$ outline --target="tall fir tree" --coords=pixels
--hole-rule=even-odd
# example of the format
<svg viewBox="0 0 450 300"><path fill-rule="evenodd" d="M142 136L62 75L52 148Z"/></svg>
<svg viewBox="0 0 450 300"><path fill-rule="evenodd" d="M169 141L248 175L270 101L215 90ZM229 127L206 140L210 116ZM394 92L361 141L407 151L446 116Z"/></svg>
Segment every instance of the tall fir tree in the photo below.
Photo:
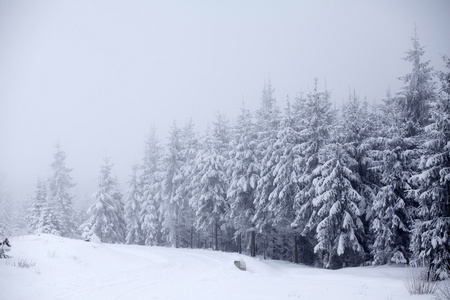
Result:
<svg viewBox="0 0 450 300"><path fill-rule="evenodd" d="M249 110L242 108L241 113L238 117L234 129L233 139L230 145L230 154L225 164L230 181L227 193L227 201L229 209L227 213L227 221L230 227L234 228L234 238L236 242L237 253L242 253L243 249L242 244L250 240L247 235L253 235L256 230L255 223L251 221L255 213L254 202L259 174L259 166L257 156L256 142L257 136L252 119L252 115Z"/></svg>
<svg viewBox="0 0 450 300"><path fill-rule="evenodd" d="M158 245L162 244L161 229L162 231L162 222L160 210L162 193L161 194L162 171L161 172L162 151L156 134L156 130L153 128L148 136L145 147L144 156L142 166L141 185L142 183L142 202L140 212L139 214L143 239L145 245Z"/></svg>
<svg viewBox="0 0 450 300"><path fill-rule="evenodd" d="M336 116L331 106L329 91L318 91L318 80L315 78L314 89L306 95L306 98L297 99L294 111L294 115L301 119L298 130L299 134L298 141L294 151L299 154L295 162L299 176L297 180L299 186L299 190L294 199L294 209L296 217L291 226L296 228L305 242L303 243L307 246L315 244L315 230L314 225L310 222L313 211L313 204L311 200L317 196L314 183L319 173L313 172L320 166L319 155L320 151L329 143L333 125L334 125ZM312 248L306 247L303 251L307 253L313 252Z"/></svg>
<svg viewBox="0 0 450 300"><path fill-rule="evenodd" d="M143 244L142 226L141 225L140 214L142 202L142 188L141 184L139 180L138 170L139 166L135 165L132 168L132 173L129 181L129 185L125 201L125 213L126 229L127 227L125 242L128 244Z"/></svg>
<svg viewBox="0 0 450 300"><path fill-rule="evenodd" d="M269 195L266 209L266 215L271 221L271 225L273 229L278 237L273 246L277 247L278 255L274 257L286 260L291 260L298 264L298 251L297 232L291 225L295 218L294 205L294 200L299 191L299 186L297 180L300 175L295 162L298 158L300 154L296 147L299 142L299 134L291 110L289 98L287 100L285 114L283 118L274 144L268 153L268 159L269 165L273 167L267 170L271 173L265 175L273 176L273 189Z"/></svg>
<svg viewBox="0 0 450 300"><path fill-rule="evenodd" d="M271 225L271 221L266 212L269 202L269 197L273 189L273 176L270 171L273 167L270 162L271 150L276 140L280 122L280 114L274 94L274 89L270 80L264 84L262 94L260 107L256 112L256 131L258 132L256 152L260 167L260 173L256 193L256 197L254 201L255 207L255 214L252 220L256 225L257 231L261 237L261 241L257 243L256 239L256 232L252 232L251 243L251 256L256 256L256 252L257 244L261 245L260 247L266 256L268 251L270 252L272 247L269 244L273 228Z"/></svg>
<svg viewBox="0 0 450 300"><path fill-rule="evenodd" d="M178 246L183 247L189 247L193 248L194 244L194 237L195 229L194 224L195 214L189 202L192 197L194 181L191 175L192 175L196 164L195 159L198 149L198 142L195 130L194 129L194 124L191 120L185 124L185 125L180 132L180 170L178 175L174 178L176 187L174 199L178 206L177 226L178 240Z"/></svg>
<svg viewBox="0 0 450 300"><path fill-rule="evenodd" d="M315 196L312 200L313 210L310 221L315 229L317 242L314 248L314 252L318 254L324 268L339 268L345 266L356 266L360 264L364 261L364 250L362 246L363 229L363 225L360 218L361 213L359 208L359 203L362 198L355 188L359 179L358 173L353 172L358 163L349 155L344 146L337 142L335 142L322 149L319 157L320 165L312 172L318 174L313 183L315 190Z"/></svg>
<svg viewBox="0 0 450 300"><path fill-rule="evenodd" d="M450 228L450 104L450 60L447 56L443 58L446 63L447 72L439 72L442 88L437 98L431 105L431 124L425 127L424 140L422 147L422 155L419 165L419 173L411 177L410 183L414 186L411 192L418 205L417 215L412 232L411 249L413 253L414 262L419 265L424 265L428 267L430 279L448 279L450 274L450 242L449 238Z"/></svg>
<svg viewBox="0 0 450 300"><path fill-rule="evenodd" d="M370 154L373 161L373 168L378 179L378 188L372 205L373 219L370 229L373 237L373 243L371 250L374 264L399 263L409 263L409 232L411 224L412 205L406 194L409 187L408 180L412 174L411 165L414 143L414 139L406 137L406 131L404 121L404 115L399 102L388 93L380 112L378 119L382 120L380 130L374 142L374 147Z"/></svg>
<svg viewBox="0 0 450 300"><path fill-rule="evenodd" d="M214 129L212 132L208 131L205 136L196 158L196 168L193 175L193 180L197 183L195 187L191 201L191 205L196 213L195 226L197 230L205 232L205 240L209 239L214 250L221 250L223 245L219 240L219 235L224 228L225 222L225 213L228 209L226 199L226 192L228 188L225 166L225 158L224 149L227 149L225 143L229 140L228 136L224 136L222 132L228 132L228 130L221 128L224 124L219 117L218 122L214 124Z"/></svg>
<svg viewBox="0 0 450 300"><path fill-rule="evenodd" d="M400 78L406 85L401 93L399 98L405 118L404 122L407 124L407 138L419 134L428 123L430 104L430 100L434 98L434 83L432 79L433 74L433 70L429 65L431 61L423 61L423 55L425 54L424 47L420 45L416 27L414 30L414 35L411 39L413 48L407 51L406 56L404 60L412 63L412 71L408 74Z"/></svg>
<svg viewBox="0 0 450 300"><path fill-rule="evenodd" d="M69 191L74 185L70 173L72 170L66 167L66 153L62 150L59 142L56 143L56 152L54 156L54 160L51 165L52 173L49 179L49 200L55 208L53 219L56 227L60 235L67 237L75 237L75 232L74 211L72 205L72 201L74 197Z"/></svg>
<svg viewBox="0 0 450 300"><path fill-rule="evenodd" d="M95 203L91 205L88 210L89 218L85 223L80 226L83 239L89 239L95 234L102 242L111 243L122 243L125 241L126 225L124 218L124 206L122 202L122 196L119 190L118 181L112 174L112 164L110 163L108 158L105 158L100 170L100 174L98 180L98 189L95 195Z"/></svg>
<svg viewBox="0 0 450 300"><path fill-rule="evenodd" d="M28 220L30 229L35 233L45 233L57 235L61 235L54 221L54 215L56 210L53 204L50 200L48 189L48 184L44 181L39 180L36 187L35 194L32 199L31 207L28 214L27 219Z"/></svg>
<svg viewBox="0 0 450 300"><path fill-rule="evenodd" d="M181 177L181 168L183 163L182 152L182 148L181 131L175 123L174 123L171 129L167 150L163 162L163 167L161 193L162 203L160 208L162 219L162 227L163 237L165 244L170 246L179 247L179 224L178 222L182 207L176 194L176 192L179 187Z"/></svg>

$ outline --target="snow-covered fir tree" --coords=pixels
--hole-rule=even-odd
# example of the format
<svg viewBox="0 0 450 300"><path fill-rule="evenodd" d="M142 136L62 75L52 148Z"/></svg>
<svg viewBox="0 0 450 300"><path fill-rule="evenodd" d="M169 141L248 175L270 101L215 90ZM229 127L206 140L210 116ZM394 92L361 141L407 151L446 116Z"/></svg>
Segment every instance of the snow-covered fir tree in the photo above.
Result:
<svg viewBox="0 0 450 300"><path fill-rule="evenodd" d="M313 211L312 199L316 197L316 192L314 182L319 173L315 172L319 165L319 151L329 143L332 127L335 121L335 113L331 107L329 91L318 91L318 80L315 78L314 89L306 95L306 98L298 98L295 104L294 115L302 120L297 124L299 133L298 142L295 148L295 152L300 154L295 161L299 176L297 180L299 186L299 190L294 199L294 208L296 216L291 226L295 227L305 240L305 245L314 244L315 227L309 222ZM304 249L305 252L312 252L312 249Z"/></svg>
<svg viewBox="0 0 450 300"><path fill-rule="evenodd" d="M195 217L195 213L189 203L193 192L195 183L192 176L193 175L196 164L195 158L198 151L198 143L197 136L194 130L194 124L191 119L183 128L181 132L181 148L180 159L182 163L180 167L180 173L175 180L177 181L175 195L176 202L179 203L179 214L177 223L179 239L179 246L193 248L194 244L195 226L194 228Z"/></svg>
<svg viewBox="0 0 450 300"><path fill-rule="evenodd" d="M261 244L264 254L267 255L267 251L271 251L272 247L268 245L273 229L270 225L271 221L266 214L266 210L269 202L269 196L273 189L273 177L271 173L272 165L270 165L270 152L276 140L280 122L280 112L275 98L273 94L275 90L272 86L270 79L264 86L262 93L260 108L256 112L256 132L258 133L257 140L256 153L260 167L260 173L256 193L256 197L254 201L255 207L255 214L252 220L256 225L257 230L262 238L259 244ZM251 255L256 256L257 243L255 233L252 233L251 250Z"/></svg>
<svg viewBox="0 0 450 300"><path fill-rule="evenodd" d="M411 224L411 202L407 199L408 179L413 174L410 167L412 159L414 144L414 139L405 137L406 133L405 125L402 121L404 114L399 106L399 102L388 93L380 112L379 117L382 121L380 131L374 143L374 149L370 152L373 160L373 167L378 177L378 189L372 205L373 219L370 229L373 237L373 243L371 250L374 264L399 263L407 263L409 259L409 232Z"/></svg>
<svg viewBox="0 0 450 300"><path fill-rule="evenodd" d="M12 204L7 190L0 180L0 238L11 235L13 233L14 221L14 215L13 217L14 212L12 208Z"/></svg>
<svg viewBox="0 0 450 300"><path fill-rule="evenodd" d="M128 190L126 194L125 205L125 213L126 229L127 227L125 242L128 244L143 244L143 236L141 230L141 223L140 216L142 201L142 188L141 184L139 180L138 170L139 166L135 165L132 168L132 173L129 181L129 185Z"/></svg>
<svg viewBox="0 0 450 300"><path fill-rule="evenodd" d="M342 109L340 135L347 152L357 163L353 171L359 175L359 181L355 183L355 188L361 196L361 201L359 201L359 207L361 214L361 219L364 225L364 233L369 234L363 238L363 246L368 253L371 238L369 232L370 232L370 225L373 219L373 204L377 190L378 179L375 172L372 170L373 162L370 152L374 146L372 138L376 132L376 125L374 113L369 112L368 102L359 100L359 98L354 91L349 97L348 101L343 104Z"/></svg>
<svg viewBox="0 0 450 300"><path fill-rule="evenodd" d="M54 156L54 160L51 165L52 172L49 181L49 201L51 202L55 209L53 216L53 222L55 223L56 229L61 236L71 237L75 236L75 230L74 213L72 205L72 201L74 197L69 191L74 185L70 174L72 170L66 167L66 153L62 150L59 142L56 143L56 152Z"/></svg>
<svg viewBox="0 0 450 300"><path fill-rule="evenodd" d="M147 138L142 166L141 185L142 183L142 200L140 213L139 213L144 244L147 245L157 245L161 244L161 232L162 228L160 211L161 195L162 197L161 188L162 175L161 168L161 160L162 150L159 144L159 141L156 135L156 130L153 128Z"/></svg>
<svg viewBox="0 0 450 300"><path fill-rule="evenodd" d="M437 99L431 103L431 124L425 127L424 142L421 147L423 152L419 165L419 174L412 176L410 180L413 186L412 194L418 205L417 215L412 232L411 248L415 264L428 266L429 270L429 276L433 279L447 279L450 275L450 188L450 61L449 57L444 57L446 64L447 72L439 72L442 87Z"/></svg>
<svg viewBox="0 0 450 300"><path fill-rule="evenodd" d="M233 138L229 148L231 148L228 160L226 162L226 168L230 181L227 193L227 201L229 209L227 213L227 221L230 227L233 227L235 231L234 236L236 243L238 253L242 253L242 244L249 240L248 235L254 235L256 230L255 224L252 220L254 213L254 203L258 177L259 179L259 165L257 157L256 141L257 136L252 119L252 115L249 110L242 108L234 128Z"/></svg>
<svg viewBox="0 0 450 300"><path fill-rule="evenodd" d="M85 223L80 226L83 239L89 239L95 234L102 242L111 243L122 243L125 241L126 227L124 216L124 206L122 202L122 196L119 190L117 179L112 174L112 164L110 163L108 158L105 158L100 170L100 174L98 180L98 190L95 194L95 201L88 210L89 218Z"/></svg>
<svg viewBox="0 0 450 300"><path fill-rule="evenodd" d="M32 198L31 208L29 209L29 213L27 217L29 224L30 229L35 233L47 233L57 235L61 235L54 221L54 217L56 209L53 202L50 201L47 182L39 180L36 187L35 194Z"/></svg>
<svg viewBox="0 0 450 300"><path fill-rule="evenodd" d="M182 156L182 150L181 131L175 123L174 123L171 129L170 135L162 167L163 171L162 174L161 193L162 203L160 208L162 217L162 227L163 237L166 245L177 247L179 246L178 220L180 213L181 206L178 201L179 199L176 194L176 192L179 186L181 177L181 167L183 163Z"/></svg>
<svg viewBox="0 0 450 300"><path fill-rule="evenodd" d="M405 114L405 119L407 132L406 133L408 137L414 136L418 134L423 130L424 126L428 124L430 100L434 98L434 83L432 79L433 73L433 69L429 65L431 61L423 61L423 55L425 54L424 47L420 45L419 38L417 34L417 29L415 28L413 37L411 37L413 48L408 50L407 55L404 60L412 63L412 71L408 74L400 78L403 80L406 85L400 95L399 99L401 103L401 107Z"/></svg>
<svg viewBox="0 0 450 300"><path fill-rule="evenodd" d="M363 235L363 225L360 219L361 212L358 207L362 198L360 194L356 191L355 186L359 180L358 174L354 172L357 163L348 153L343 145L335 142L322 149L319 157L320 165L312 172L318 174L313 183L315 190L315 196L312 200L313 210L310 223L315 229L317 242L314 248L315 253L318 254L320 260L324 268L337 268L350 265L356 266L362 263L364 258L364 250L361 244Z"/></svg>
<svg viewBox="0 0 450 300"><path fill-rule="evenodd" d="M193 175L193 179L196 184L191 201L190 202L195 212L195 226L197 230L203 232L205 237L205 244L211 243L211 247L215 250L221 249L221 243L219 243L219 234L225 221L225 213L228 209L226 199L226 192L228 188L225 166L225 156L221 151L224 147L222 137L218 133L223 132L220 128L216 128L213 132L208 131L203 139L201 148L199 150L196 157L196 168ZM215 126L217 126L222 123L216 123Z"/></svg>

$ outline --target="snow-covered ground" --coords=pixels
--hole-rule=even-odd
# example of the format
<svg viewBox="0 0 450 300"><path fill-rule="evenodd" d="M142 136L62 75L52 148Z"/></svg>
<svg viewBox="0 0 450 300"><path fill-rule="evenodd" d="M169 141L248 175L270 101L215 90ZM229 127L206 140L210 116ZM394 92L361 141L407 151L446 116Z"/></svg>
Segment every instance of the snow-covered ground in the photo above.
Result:
<svg viewBox="0 0 450 300"><path fill-rule="evenodd" d="M46 299L97 299L209 299L303 299L356 299L360 300L379 299L391 300L408 299L432 299L432 296L410 296L404 286L403 281L407 271L402 267L371 267L349 268L335 271L318 269L284 262L265 260L236 254L211 251L127 245L117 245L92 243L47 235L21 237L11 238L12 247L9 258L0 260L0 299ZM247 271L241 271L235 267L233 260L244 260L247 266Z"/></svg>

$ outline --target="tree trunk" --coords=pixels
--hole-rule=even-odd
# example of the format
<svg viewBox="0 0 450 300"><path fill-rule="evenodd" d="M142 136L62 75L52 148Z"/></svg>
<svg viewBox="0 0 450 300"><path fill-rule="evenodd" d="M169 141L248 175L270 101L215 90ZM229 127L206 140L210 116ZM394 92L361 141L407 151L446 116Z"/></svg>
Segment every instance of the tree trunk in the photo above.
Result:
<svg viewBox="0 0 450 300"><path fill-rule="evenodd" d="M192 225L191 227L190 242L190 247L192 250L193 246L193 235L194 229Z"/></svg>
<svg viewBox="0 0 450 300"><path fill-rule="evenodd" d="M215 249L213 249L217 251L218 249L218 227L217 223L215 223L214 228L214 235Z"/></svg>
<svg viewBox="0 0 450 300"><path fill-rule="evenodd" d="M242 252L242 244L241 246L242 240L242 235L240 232L237 237L237 251L240 255Z"/></svg>
<svg viewBox="0 0 450 300"><path fill-rule="evenodd" d="M298 256L298 245L297 236L298 235L294 234L294 263L297 264L299 263Z"/></svg>
<svg viewBox="0 0 450 300"><path fill-rule="evenodd" d="M255 257L256 255L256 246L255 235L256 235L255 231L251 231L251 257Z"/></svg>

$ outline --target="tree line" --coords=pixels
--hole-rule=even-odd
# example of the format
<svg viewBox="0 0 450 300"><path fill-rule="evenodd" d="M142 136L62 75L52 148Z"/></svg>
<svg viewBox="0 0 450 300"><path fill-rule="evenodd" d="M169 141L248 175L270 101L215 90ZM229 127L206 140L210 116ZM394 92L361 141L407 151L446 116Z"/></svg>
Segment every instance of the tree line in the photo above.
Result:
<svg viewBox="0 0 450 300"><path fill-rule="evenodd" d="M174 123L164 146L154 130L148 135L142 162L133 167L125 195L120 192L119 183L112 173L112 163L106 158L98 176L98 188L86 219L77 223L71 204L73 196L68 192L73 185L69 170L65 165L65 155L58 144L52 167L52 178L38 183L29 214L29 225L34 231L88 239L95 235L103 242L197 248L210 248L223 251L233 251L332 269L367 264L401 263L427 267L435 280L449 277L450 245L449 238L450 224L450 58L443 57L446 71L435 72L428 61L423 61L424 50L415 34L405 59L412 66L411 72L402 77L404 88L394 95L389 92L380 104L370 105L353 92L339 110L332 106L329 91L320 89L316 78L312 91L292 99L288 96L282 109L278 104L270 81L264 85L259 109L251 111L244 107L232 124L221 113L203 134L196 133L192 120L180 128Z"/></svg>

